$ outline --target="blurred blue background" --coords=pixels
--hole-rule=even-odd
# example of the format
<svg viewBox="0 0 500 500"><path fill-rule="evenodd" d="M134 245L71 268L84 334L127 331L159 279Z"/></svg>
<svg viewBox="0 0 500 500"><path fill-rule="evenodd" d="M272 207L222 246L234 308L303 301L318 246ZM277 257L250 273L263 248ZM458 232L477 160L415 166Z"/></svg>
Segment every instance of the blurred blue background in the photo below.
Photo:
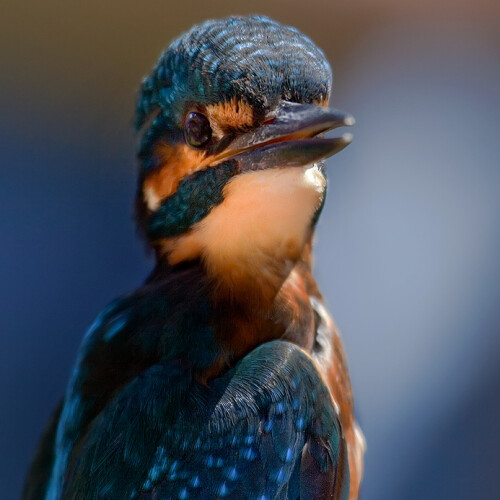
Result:
<svg viewBox="0 0 500 500"><path fill-rule="evenodd" d="M329 161L329 196L318 230L315 273L344 337L356 399L357 412L368 442L362 499L497 499L500 491L500 265L500 30L500 5L485 0L400 2L395 0L336 2L314 0L260 1L244 6L221 0L204 3L149 1L91 2L3 2L0 18L1 90L0 140L2 164L0 171L0 276L2 348L0 352L1 423L0 432L2 498L17 498L30 459L43 427L63 391L82 335L98 311L114 297L139 285L153 264L133 231L132 208L135 186L134 140L131 123L136 88L163 48L176 35L203 19L237 13L263 13L303 30L326 51L335 72L333 104L356 116L355 141L345 152Z"/></svg>

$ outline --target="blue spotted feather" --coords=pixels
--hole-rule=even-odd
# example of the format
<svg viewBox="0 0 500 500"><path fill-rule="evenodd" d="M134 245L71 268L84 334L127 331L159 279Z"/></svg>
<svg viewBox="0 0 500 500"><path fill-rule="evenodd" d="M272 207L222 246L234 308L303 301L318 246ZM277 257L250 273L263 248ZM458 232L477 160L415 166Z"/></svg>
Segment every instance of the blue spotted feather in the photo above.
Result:
<svg viewBox="0 0 500 500"><path fill-rule="evenodd" d="M334 495L346 451L337 417L328 390L322 382L313 363L301 349L288 342L274 341L262 345L248 355L224 376L208 386L196 382L182 365L170 362L154 365L124 388L91 425L70 468L63 491L63 499L91 498L184 499L280 499L347 498L348 483L343 476L342 492ZM322 490L315 494L318 485Z"/></svg>

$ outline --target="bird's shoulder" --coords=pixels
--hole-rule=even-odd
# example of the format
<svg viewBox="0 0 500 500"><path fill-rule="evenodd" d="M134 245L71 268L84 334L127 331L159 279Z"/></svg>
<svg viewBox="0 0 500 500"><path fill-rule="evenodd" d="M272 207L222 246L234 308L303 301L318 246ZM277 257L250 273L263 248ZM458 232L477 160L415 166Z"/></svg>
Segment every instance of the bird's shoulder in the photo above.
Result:
<svg viewBox="0 0 500 500"><path fill-rule="evenodd" d="M78 445L92 423L107 407L117 394L121 394L133 380L148 377L148 370L167 358L181 358L187 350L191 350L202 362L211 363L210 355L216 351L210 336L205 330L207 323L207 306L200 278L195 271L181 271L170 274L169 279L160 281L150 280L135 292L115 299L99 313L82 340L62 404L55 413L40 443L29 473L23 499L43 498L47 487L57 491L67 468L70 455L76 452Z"/></svg>
<svg viewBox="0 0 500 500"><path fill-rule="evenodd" d="M79 442L66 477L64 498L79 498L83 490L91 498L104 494L109 498L280 498L343 498L349 488L346 448L340 423L329 392L310 357L296 345L283 341L273 341L260 346L244 358L230 371L206 385L197 382L182 363L171 362L154 365L129 383L92 422L86 434Z"/></svg>

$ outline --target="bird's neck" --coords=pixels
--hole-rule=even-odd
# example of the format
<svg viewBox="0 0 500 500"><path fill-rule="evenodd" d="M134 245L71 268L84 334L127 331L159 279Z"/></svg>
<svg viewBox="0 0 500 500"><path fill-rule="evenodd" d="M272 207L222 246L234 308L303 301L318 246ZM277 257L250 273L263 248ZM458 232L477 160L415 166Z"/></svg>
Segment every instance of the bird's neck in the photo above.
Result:
<svg viewBox="0 0 500 500"><path fill-rule="evenodd" d="M159 259L165 259L172 265L196 259L202 262L215 294L222 301L241 304L254 304L257 309L265 309L270 307L285 282L293 279L295 264L310 262L310 244L314 227L313 221L323 201L326 181L318 166L312 165L304 168L293 167L250 172L233 178L224 188L223 202L213 208L206 217L181 236L162 241L158 249Z"/></svg>
<svg viewBox="0 0 500 500"><path fill-rule="evenodd" d="M262 277L256 276L252 282L248 277L248 288L238 291L233 288L229 294L222 285L211 291L215 306L216 316L220 319L217 323L217 335L226 349L232 356L239 358L260 344L278 338L290 340L309 351L314 339L314 316L309 297L320 295L311 273L310 254L309 244L299 259L289 266L282 268L284 274L276 274L265 283L261 283Z"/></svg>
<svg viewBox="0 0 500 500"><path fill-rule="evenodd" d="M315 315L311 300L312 297L321 297L311 273L311 240L309 240L296 261L279 265L275 263L274 275L264 283L261 276L246 277L247 288L241 287L242 282L238 282L238 287L229 289L224 282L213 280L208 274L203 262L199 259L179 264L172 268L167 262L159 263L152 279L162 282L172 273L177 274L179 270L193 268L192 274L202 276L200 283L211 305L210 324L214 333L214 339L220 347L220 356L209 368L198 371L202 380L209 380L226 370L260 344L276 339L288 340L311 352L313 346L315 333Z"/></svg>
<svg viewBox="0 0 500 500"><path fill-rule="evenodd" d="M294 167L256 171L236 176L224 187L223 201L211 210L208 215L183 235L160 242L156 249L159 261L165 263L165 268L190 265L198 266L203 274L213 311L213 324L217 340L221 345L224 356L219 367L230 365L261 343L278 338L286 338L310 351L314 338L314 316L309 297L320 296L311 274L311 247L315 220L323 201L326 181L317 165L302 168Z"/></svg>

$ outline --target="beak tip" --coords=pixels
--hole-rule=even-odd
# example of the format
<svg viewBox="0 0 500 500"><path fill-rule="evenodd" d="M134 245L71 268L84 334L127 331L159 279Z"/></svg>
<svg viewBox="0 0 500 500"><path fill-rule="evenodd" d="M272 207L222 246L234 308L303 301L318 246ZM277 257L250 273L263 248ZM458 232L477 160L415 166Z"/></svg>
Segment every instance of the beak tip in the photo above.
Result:
<svg viewBox="0 0 500 500"><path fill-rule="evenodd" d="M344 120L344 125L347 126L353 126L355 123L355 118L350 114L346 116Z"/></svg>
<svg viewBox="0 0 500 500"><path fill-rule="evenodd" d="M346 145L350 144L353 140L354 138L353 134L349 133L346 133L342 135L342 138Z"/></svg>

